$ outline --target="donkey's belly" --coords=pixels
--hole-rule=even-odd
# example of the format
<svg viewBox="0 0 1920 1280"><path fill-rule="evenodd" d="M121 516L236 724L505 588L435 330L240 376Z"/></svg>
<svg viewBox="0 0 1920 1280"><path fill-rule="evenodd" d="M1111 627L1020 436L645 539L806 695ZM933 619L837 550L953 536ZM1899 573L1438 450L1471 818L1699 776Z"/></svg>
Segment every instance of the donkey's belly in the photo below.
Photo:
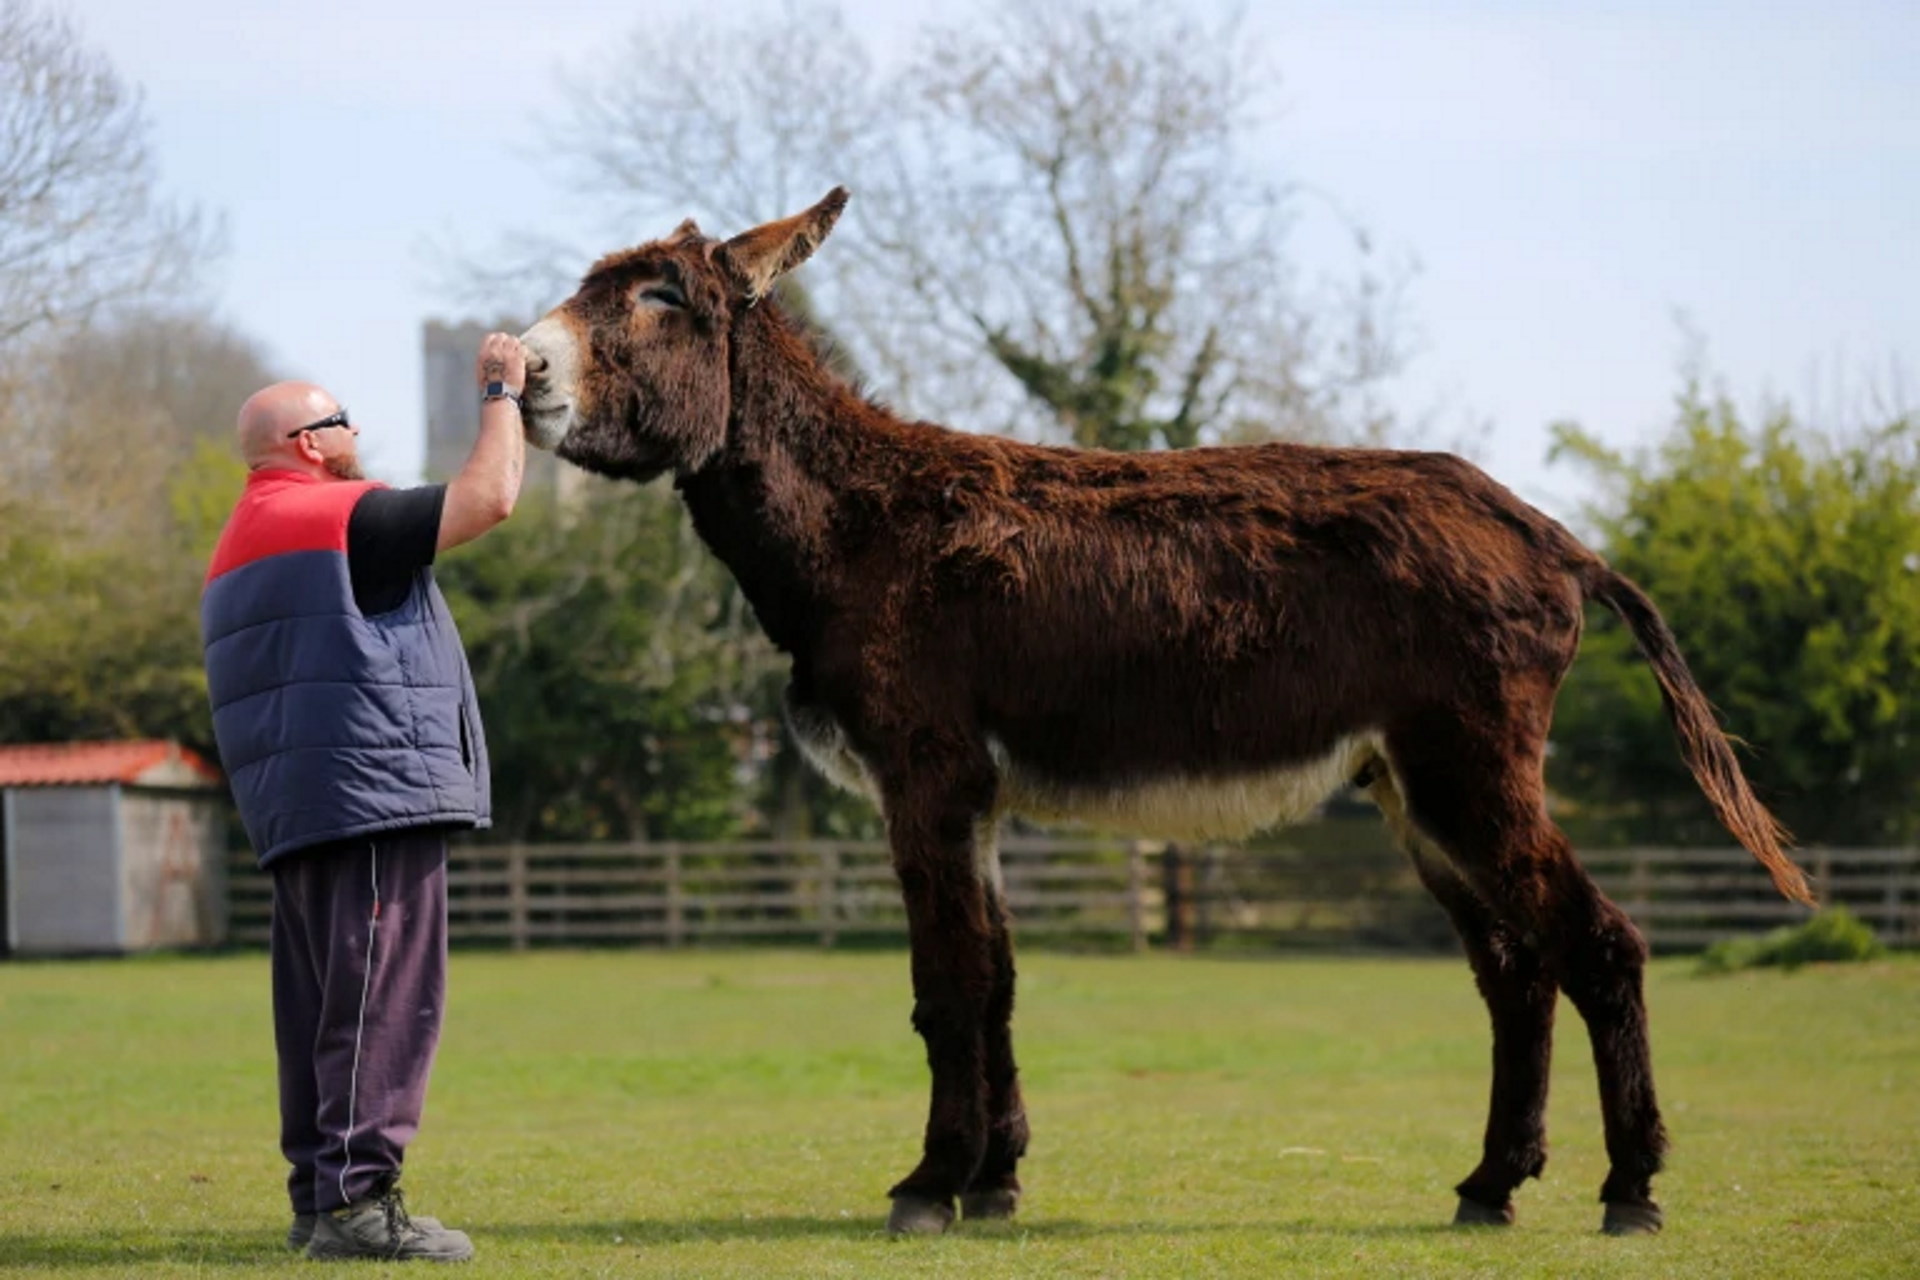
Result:
<svg viewBox="0 0 1920 1280"><path fill-rule="evenodd" d="M1002 808L1039 820L1073 820L1118 832L1173 839L1236 839L1308 816L1335 790L1352 780L1383 748L1378 734L1369 732L1341 738L1324 754L1281 767L1210 776L1172 774L1103 783L1055 780L1023 763L996 740L989 741L1000 775Z"/></svg>
<svg viewBox="0 0 1920 1280"><path fill-rule="evenodd" d="M1185 775L1174 773L1105 782L1058 779L1022 760L995 737L987 741L999 777L998 810L1044 821L1077 821L1116 832L1173 839L1239 839L1258 831L1304 818L1384 751L1380 734L1369 731L1343 737L1324 753L1291 764L1231 774ZM835 783L880 805L882 799L871 768L850 746L843 730L824 710L788 702L788 721L812 766Z"/></svg>

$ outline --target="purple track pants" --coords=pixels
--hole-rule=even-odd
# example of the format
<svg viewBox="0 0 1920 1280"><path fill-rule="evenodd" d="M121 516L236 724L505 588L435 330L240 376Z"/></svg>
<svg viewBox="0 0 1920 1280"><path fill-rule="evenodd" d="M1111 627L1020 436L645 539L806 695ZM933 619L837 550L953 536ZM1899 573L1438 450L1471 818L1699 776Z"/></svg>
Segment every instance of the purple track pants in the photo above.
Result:
<svg viewBox="0 0 1920 1280"><path fill-rule="evenodd" d="M283 1151L292 1167L287 1184L294 1213L327 1212L366 1198L399 1175L405 1147L417 1132L442 1021L447 967L446 831L436 827L376 834L303 850L274 862L271 960Z"/></svg>

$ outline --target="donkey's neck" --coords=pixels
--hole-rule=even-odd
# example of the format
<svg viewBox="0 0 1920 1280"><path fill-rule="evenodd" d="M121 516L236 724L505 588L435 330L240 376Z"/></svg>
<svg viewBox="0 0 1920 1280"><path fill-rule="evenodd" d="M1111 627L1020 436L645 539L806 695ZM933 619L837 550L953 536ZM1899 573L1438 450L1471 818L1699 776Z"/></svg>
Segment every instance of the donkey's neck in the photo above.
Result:
<svg viewBox="0 0 1920 1280"><path fill-rule="evenodd" d="M791 653L819 626L851 535L866 521L861 516L888 488L880 476L885 438L899 425L824 367L816 349L769 303L745 315L735 333L728 440L719 457L678 481L699 535L733 573L773 642Z"/></svg>

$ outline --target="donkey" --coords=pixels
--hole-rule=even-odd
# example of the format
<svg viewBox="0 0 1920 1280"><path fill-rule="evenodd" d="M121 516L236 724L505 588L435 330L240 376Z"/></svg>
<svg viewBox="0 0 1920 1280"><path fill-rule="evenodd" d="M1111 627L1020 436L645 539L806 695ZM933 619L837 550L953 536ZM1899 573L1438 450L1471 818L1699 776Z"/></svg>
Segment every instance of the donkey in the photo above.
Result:
<svg viewBox="0 0 1920 1280"><path fill-rule="evenodd" d="M601 258L570 297L523 335L533 371L523 409L529 441L593 472L644 483L671 471L699 535L733 572L771 641L792 658L787 721L810 761L831 779L872 798L883 814L910 927L914 1027L925 1042L932 1092L921 1161L891 1189L890 1233L941 1233L956 1219L1012 1217L1029 1133L1009 1030L1016 976L995 831L1007 812L1175 837L1237 837L1306 814L1348 782L1369 793L1458 931L1493 1023L1493 1084L1481 1162L1457 1187L1457 1223L1510 1224L1513 1191L1545 1166L1544 1113L1555 999L1564 990L1590 1029L1610 1168L1600 1192L1608 1234L1654 1233L1664 1221L1650 1191L1667 1141L1655 1096L1641 980L1648 947L1626 916L1595 887L1546 811L1543 766L1553 702L1580 640L1583 601L1598 601L1624 619L1658 681L1686 763L1723 824L1764 865L1785 897L1813 901L1779 826L1754 795L1655 605L1564 529L1466 462L1448 454L1274 444L1137 455L1043 447L903 420L841 381L769 291L823 242L848 199L838 187L806 212L718 241L687 221L666 238Z"/></svg>

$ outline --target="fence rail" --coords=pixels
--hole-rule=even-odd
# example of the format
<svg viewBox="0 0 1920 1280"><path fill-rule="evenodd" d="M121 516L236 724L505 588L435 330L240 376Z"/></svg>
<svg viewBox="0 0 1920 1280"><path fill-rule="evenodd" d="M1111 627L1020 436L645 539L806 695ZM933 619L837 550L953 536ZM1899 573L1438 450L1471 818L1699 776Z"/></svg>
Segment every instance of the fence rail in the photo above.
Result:
<svg viewBox="0 0 1920 1280"><path fill-rule="evenodd" d="M629 944L676 946L750 939L783 939L832 946L851 940L898 940L907 924L884 843L855 841L731 841L513 845L456 844L449 870L450 933L458 942L507 946ZM1082 838L1011 838L1001 843L1002 874L1019 934L1131 947L1441 948L1449 945L1450 929L1398 853L1386 848L1247 850ZM1778 898L1764 872L1743 849L1635 848L1584 852L1582 861L1659 950L1681 950L1803 919L1808 911ZM1920 849L1815 849L1801 854L1822 901L1846 904L1893 946L1920 946ZM232 938L243 945L265 943L270 918L271 886L245 855L236 855L232 876Z"/></svg>

